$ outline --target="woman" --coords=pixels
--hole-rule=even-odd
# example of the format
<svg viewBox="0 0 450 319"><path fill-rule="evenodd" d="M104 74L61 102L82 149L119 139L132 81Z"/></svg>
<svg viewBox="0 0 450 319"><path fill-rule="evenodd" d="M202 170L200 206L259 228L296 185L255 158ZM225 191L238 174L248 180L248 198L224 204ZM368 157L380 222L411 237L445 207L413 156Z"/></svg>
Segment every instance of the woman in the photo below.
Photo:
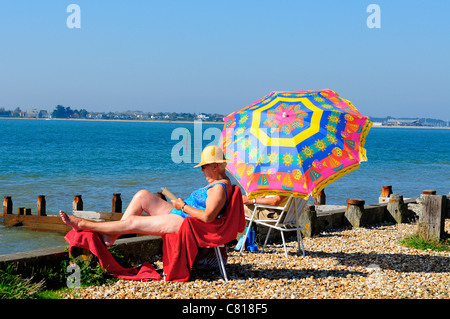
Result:
<svg viewBox="0 0 450 319"><path fill-rule="evenodd" d="M221 149L216 146L207 146L202 153L202 161L194 167L200 167L208 183L205 187L193 192L189 198L185 201L180 198L172 200L172 204L145 190L136 193L120 220L108 222L93 222L69 215L60 210L60 215L64 223L76 230L88 230L100 233L107 247L112 245L119 236L125 234L143 234L159 236L168 233L177 233L185 217L194 217L204 222L209 223L223 214L231 197L232 184L225 171L226 162ZM141 216L144 211L150 216Z"/></svg>

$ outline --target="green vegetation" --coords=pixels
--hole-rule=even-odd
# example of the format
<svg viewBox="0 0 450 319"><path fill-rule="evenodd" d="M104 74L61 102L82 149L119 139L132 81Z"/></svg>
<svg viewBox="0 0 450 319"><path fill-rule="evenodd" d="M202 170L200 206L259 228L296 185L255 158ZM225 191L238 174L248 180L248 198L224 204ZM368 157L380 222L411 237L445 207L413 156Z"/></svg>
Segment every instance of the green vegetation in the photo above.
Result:
<svg viewBox="0 0 450 319"><path fill-rule="evenodd" d="M46 267L36 270L32 270L33 274L24 275L18 273L17 267L10 265L0 270L0 299L55 299L62 298L64 294L71 290L68 287L68 280L72 273L67 272L69 266L74 266L75 264L79 267L80 281L80 286L84 287L98 285L105 285L113 283L118 279L108 274L106 270L102 269L96 257L92 255L85 260L80 254L76 257L67 254L67 257L58 265L51 267ZM119 254L115 246L108 248L114 257L119 263L124 262L124 257Z"/></svg>
<svg viewBox="0 0 450 319"><path fill-rule="evenodd" d="M400 241L399 243L407 247L423 250L444 251L450 251L450 239L446 238L448 239L437 241L427 241L415 234L414 235L408 236L401 240Z"/></svg>
<svg viewBox="0 0 450 319"><path fill-rule="evenodd" d="M23 278L18 274L16 274L13 266L9 266L5 269L0 269L0 299L27 299L34 298L39 291L41 291L44 285L44 281L40 281L36 283L33 282L33 278Z"/></svg>
<svg viewBox="0 0 450 319"><path fill-rule="evenodd" d="M77 110L73 110L69 107L65 107L61 105L57 105L55 109L52 113L52 117L55 118L86 118L88 113L85 109Z"/></svg>

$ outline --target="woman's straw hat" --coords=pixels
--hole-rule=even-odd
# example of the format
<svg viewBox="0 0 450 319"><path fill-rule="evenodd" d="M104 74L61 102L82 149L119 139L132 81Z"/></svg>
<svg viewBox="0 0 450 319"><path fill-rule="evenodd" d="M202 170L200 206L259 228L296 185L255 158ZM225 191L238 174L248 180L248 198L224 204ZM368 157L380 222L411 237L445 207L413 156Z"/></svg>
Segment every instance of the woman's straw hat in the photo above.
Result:
<svg viewBox="0 0 450 319"><path fill-rule="evenodd" d="M214 163L226 163L226 162L222 149L217 146L207 146L202 152L201 158L201 162L197 165L193 167L197 167L202 166L204 165Z"/></svg>

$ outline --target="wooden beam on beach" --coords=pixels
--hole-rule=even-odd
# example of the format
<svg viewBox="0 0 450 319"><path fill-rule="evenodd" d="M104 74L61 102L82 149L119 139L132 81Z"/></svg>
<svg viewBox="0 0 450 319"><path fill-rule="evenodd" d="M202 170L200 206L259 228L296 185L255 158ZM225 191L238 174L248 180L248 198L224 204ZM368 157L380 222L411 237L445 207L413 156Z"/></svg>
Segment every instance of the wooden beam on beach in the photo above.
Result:
<svg viewBox="0 0 450 319"><path fill-rule="evenodd" d="M42 231L63 232L67 232L72 228L63 223L59 215L38 216L34 215L23 215L7 214L3 214L3 222L5 226L23 226L29 229L33 230Z"/></svg>
<svg viewBox="0 0 450 319"><path fill-rule="evenodd" d="M445 231L446 200L446 196L436 195L436 191L432 190L424 190L420 197L422 204L422 211L419 217L418 228L418 235L422 238L427 241L437 241L444 238Z"/></svg>
<svg viewBox="0 0 450 319"><path fill-rule="evenodd" d="M326 198L325 191L323 188L318 195L314 198L314 205L325 205L326 203Z"/></svg>
<svg viewBox="0 0 450 319"><path fill-rule="evenodd" d="M390 221L394 221L397 223L403 223L407 221L407 217L408 211L407 205L404 203L403 196L398 194L391 194L389 198L388 204L387 207L387 219Z"/></svg>
<svg viewBox="0 0 450 319"><path fill-rule="evenodd" d="M16 226L23 226L29 229L39 231L64 232L70 231L71 227L64 224L59 215L47 215L46 208L46 201L44 195L39 195L37 202L37 215L32 215L31 208L23 207L17 207L17 214L13 214L13 203L10 196L5 196L3 203L3 213L0 213L0 216L4 225L9 227ZM82 195L74 195L73 206L73 214L78 217L99 222L120 220L123 216L122 212L122 205L121 194L113 194L112 205L112 212L103 212L83 211L83 204Z"/></svg>
<svg viewBox="0 0 450 319"><path fill-rule="evenodd" d="M389 201L389 198L392 193L392 185L383 185L382 187L382 191L379 197L379 203L385 203Z"/></svg>
<svg viewBox="0 0 450 319"><path fill-rule="evenodd" d="M123 217L122 213L107 212L87 211L83 211L75 210L74 212L73 210L73 215L77 217L92 221L102 222L107 221L115 221L119 220Z"/></svg>
<svg viewBox="0 0 450 319"><path fill-rule="evenodd" d="M347 207L344 215L347 220L351 225L353 227L362 227L366 225L366 218L364 209L365 201L361 199L347 199Z"/></svg>
<svg viewBox="0 0 450 319"><path fill-rule="evenodd" d="M83 204L82 195L76 194L78 195L74 195L73 206L73 211L78 210L83 210Z"/></svg>
<svg viewBox="0 0 450 319"><path fill-rule="evenodd" d="M38 196L37 205L37 215L40 216L46 216L46 200L44 195L40 195Z"/></svg>
<svg viewBox="0 0 450 319"><path fill-rule="evenodd" d="M119 193L115 193L114 195L113 193L112 204L112 212L115 213L122 213L122 205L121 194Z"/></svg>
<svg viewBox="0 0 450 319"><path fill-rule="evenodd" d="M4 197L3 206L3 213L4 215L8 214L12 214L13 208L13 204L12 200L10 196L6 196Z"/></svg>

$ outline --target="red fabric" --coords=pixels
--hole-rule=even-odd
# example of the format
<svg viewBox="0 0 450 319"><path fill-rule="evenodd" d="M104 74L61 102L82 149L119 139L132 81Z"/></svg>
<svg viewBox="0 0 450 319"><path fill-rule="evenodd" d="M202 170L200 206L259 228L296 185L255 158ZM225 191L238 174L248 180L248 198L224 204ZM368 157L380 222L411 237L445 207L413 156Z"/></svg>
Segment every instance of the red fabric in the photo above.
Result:
<svg viewBox="0 0 450 319"><path fill-rule="evenodd" d="M153 280L159 280L162 278L150 263L145 262L139 270L132 268L125 268L118 264L106 246L98 233L89 231L80 231L70 230L65 237L65 238L69 245L69 251L71 252L73 247L77 247L90 250L94 255L98 257L101 266L105 269L112 275L119 278L130 280L146 281Z"/></svg>
<svg viewBox="0 0 450 319"><path fill-rule="evenodd" d="M211 247L223 245L235 239L238 232L242 232L245 227L245 221L243 204L241 191L238 185L234 185L232 197L227 207L226 213L221 218L217 219L210 223L205 223L193 217L186 217L177 234L166 234L162 236L163 240L163 266L166 281L185 281L189 280L190 270L194 262L198 252L198 247Z"/></svg>

